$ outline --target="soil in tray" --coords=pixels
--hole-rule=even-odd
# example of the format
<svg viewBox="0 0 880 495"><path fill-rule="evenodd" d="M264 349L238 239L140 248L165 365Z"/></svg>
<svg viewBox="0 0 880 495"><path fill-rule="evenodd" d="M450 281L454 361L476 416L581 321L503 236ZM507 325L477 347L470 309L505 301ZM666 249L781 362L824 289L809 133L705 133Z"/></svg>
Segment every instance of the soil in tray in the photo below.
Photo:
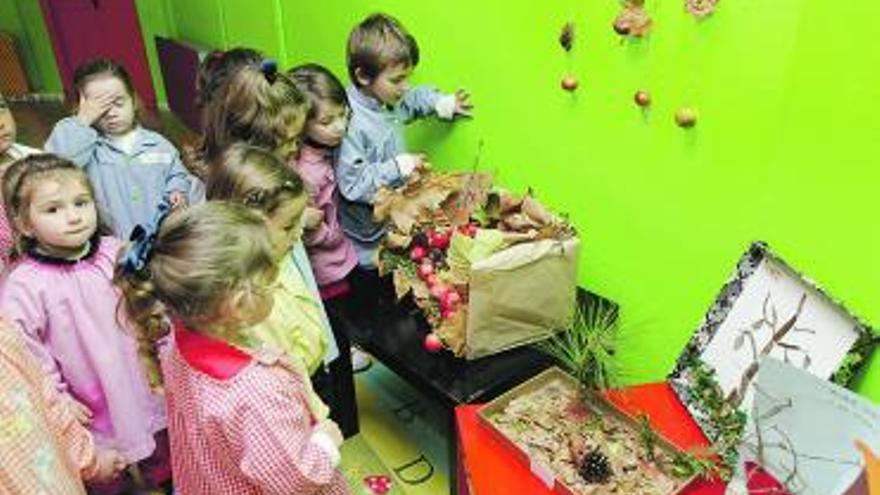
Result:
<svg viewBox="0 0 880 495"><path fill-rule="evenodd" d="M677 492L682 481L663 471L662 466L672 466L672 455L668 450L658 446L649 454L644 442L640 426L622 415L604 413L586 401L580 389L555 378L538 389L513 398L503 409L488 417L489 421L523 451L535 462L550 468L558 480L575 494L591 495L608 494L645 495L669 495Z"/></svg>

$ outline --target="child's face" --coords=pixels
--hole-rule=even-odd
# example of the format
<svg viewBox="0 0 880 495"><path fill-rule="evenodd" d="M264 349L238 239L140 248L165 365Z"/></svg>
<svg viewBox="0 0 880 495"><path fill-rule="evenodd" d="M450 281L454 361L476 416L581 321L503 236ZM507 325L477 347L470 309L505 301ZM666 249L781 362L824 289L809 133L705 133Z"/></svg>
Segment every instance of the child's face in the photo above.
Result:
<svg viewBox="0 0 880 495"><path fill-rule="evenodd" d="M398 64L387 67L380 72L376 78L371 81L358 79L363 89L369 94L376 98L385 105L395 105L398 103L409 88L408 80L412 72L413 66L406 64Z"/></svg>
<svg viewBox="0 0 880 495"><path fill-rule="evenodd" d="M347 107L340 105L327 102L318 102L315 117L309 120L305 128L305 135L311 140L324 146L333 147L339 146L347 128L349 117L349 111Z"/></svg>
<svg viewBox="0 0 880 495"><path fill-rule="evenodd" d="M215 322L220 324L214 329L222 338L236 342L240 337L239 330L258 324L266 319L270 315L274 305L274 294L278 285L278 272L275 268L256 275L245 283L228 298L221 306L219 310L220 318Z"/></svg>
<svg viewBox="0 0 880 495"><path fill-rule="evenodd" d="M278 272L274 269L267 273L261 274L251 281L250 296L246 304L240 308L240 315L242 322L242 327L246 327L255 325L265 320L270 315L274 305L274 294L278 286Z"/></svg>
<svg viewBox="0 0 880 495"><path fill-rule="evenodd" d="M17 130L15 121L10 110L4 101L0 98L0 155L5 154L15 142L16 138Z"/></svg>
<svg viewBox="0 0 880 495"><path fill-rule="evenodd" d="M34 185L30 191L28 207L21 225L22 233L26 236L36 239L40 247L50 255L65 256L78 253L97 230L97 211L90 191L79 178L60 176L43 180Z"/></svg>
<svg viewBox="0 0 880 495"><path fill-rule="evenodd" d="M306 205L307 199L305 194L298 197L285 201L272 212L268 217L268 226L270 238L274 249L276 259L280 259L289 252L292 247L300 238L303 232L302 215Z"/></svg>
<svg viewBox="0 0 880 495"><path fill-rule="evenodd" d="M119 78L111 76L103 76L89 81L83 89L83 96L88 99L95 99L104 95L112 95L113 103L107 112L96 121L95 125L101 132L113 136L124 135L134 127L135 121L134 100L128 92L124 84Z"/></svg>

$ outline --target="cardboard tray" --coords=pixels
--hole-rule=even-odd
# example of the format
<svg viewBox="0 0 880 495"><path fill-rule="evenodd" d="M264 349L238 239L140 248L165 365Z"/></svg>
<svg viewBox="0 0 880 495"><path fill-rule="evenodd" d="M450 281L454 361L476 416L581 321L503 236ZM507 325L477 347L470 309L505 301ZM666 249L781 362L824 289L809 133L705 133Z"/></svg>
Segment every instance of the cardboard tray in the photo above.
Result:
<svg viewBox="0 0 880 495"><path fill-rule="evenodd" d="M512 400L522 395L530 393L555 380L559 380L575 388L581 387L575 379L558 367L554 366L517 386L480 408L478 415L479 422L520 462L528 466L534 475L541 479L544 484L556 494L563 495L580 495L555 476L550 467L533 460L528 453L494 425L490 417L503 411ZM634 430L638 428L637 419L620 410L600 395L595 395L593 401L586 404L594 413L615 418ZM657 448L669 454L677 453L682 451L658 434ZM682 479L668 495L678 495L693 479Z"/></svg>

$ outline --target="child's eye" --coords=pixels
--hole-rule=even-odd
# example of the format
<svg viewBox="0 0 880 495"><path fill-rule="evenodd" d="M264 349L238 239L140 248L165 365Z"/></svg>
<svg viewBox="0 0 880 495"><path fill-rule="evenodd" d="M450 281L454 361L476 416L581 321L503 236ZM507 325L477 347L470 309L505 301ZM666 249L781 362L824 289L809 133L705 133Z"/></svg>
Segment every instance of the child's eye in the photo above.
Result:
<svg viewBox="0 0 880 495"><path fill-rule="evenodd" d="M86 199L80 199L75 202L75 206L80 207L88 206L91 202L90 200Z"/></svg>
<svg viewBox="0 0 880 495"><path fill-rule="evenodd" d="M58 208L53 206L54 207L50 207L45 210L48 213L53 214L58 212Z"/></svg>

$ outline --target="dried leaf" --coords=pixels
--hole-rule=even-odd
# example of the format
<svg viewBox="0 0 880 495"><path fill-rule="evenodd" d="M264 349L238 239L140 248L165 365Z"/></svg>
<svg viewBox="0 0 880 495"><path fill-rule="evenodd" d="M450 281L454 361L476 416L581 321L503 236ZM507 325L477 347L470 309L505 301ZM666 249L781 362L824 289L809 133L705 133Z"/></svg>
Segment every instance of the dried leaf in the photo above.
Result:
<svg viewBox="0 0 880 495"><path fill-rule="evenodd" d="M503 225L510 231L521 232L536 231L542 225L523 213L513 213L502 218Z"/></svg>
<svg viewBox="0 0 880 495"><path fill-rule="evenodd" d="M632 1L626 3L623 9L614 21L614 25L623 28L628 36L641 37L649 33L652 26L652 20L645 11L641 2L636 2Z"/></svg>
<svg viewBox="0 0 880 495"><path fill-rule="evenodd" d="M417 278L412 279L410 284L412 289L414 298L418 301L426 300L430 299L430 290L428 286L421 280Z"/></svg>
<svg viewBox="0 0 880 495"><path fill-rule="evenodd" d="M374 218L380 222L389 220L394 228L402 234L409 235L417 223L436 222L438 217L449 216L440 208L452 194L459 194L464 198L462 191L478 188L473 184L484 184L487 191L492 179L487 176L478 180L470 178L476 174L464 173L443 174L428 172L416 181L411 182L401 188L394 190L384 188L377 192L374 203ZM482 201L482 196L475 193L465 198L471 201Z"/></svg>
<svg viewBox="0 0 880 495"><path fill-rule="evenodd" d="M395 290L395 294L398 300L402 299L412 288L411 279L403 270L398 269L393 272L393 282Z"/></svg>
<svg viewBox="0 0 880 495"><path fill-rule="evenodd" d="M452 318L443 321L435 331L435 332L458 358L464 355L466 338L467 307L462 305Z"/></svg>
<svg viewBox="0 0 880 495"><path fill-rule="evenodd" d="M403 249L409 246L411 240L411 236L404 235L390 230L387 234L385 239L387 247L393 249Z"/></svg>
<svg viewBox="0 0 880 495"><path fill-rule="evenodd" d="M535 198L529 195L524 198L521 205L521 211L532 220L536 222L540 225L546 225L554 222L554 216Z"/></svg>
<svg viewBox="0 0 880 495"><path fill-rule="evenodd" d="M715 10L719 0L685 0L685 7L688 12L699 18L704 18L712 14Z"/></svg>
<svg viewBox="0 0 880 495"><path fill-rule="evenodd" d="M523 197L507 192L499 192L499 203L500 211L502 214L514 212L519 210L523 200Z"/></svg>
<svg viewBox="0 0 880 495"><path fill-rule="evenodd" d="M575 39L574 24L571 22L567 22L563 27L560 34L559 38L559 42L562 47L565 51L571 51Z"/></svg>

